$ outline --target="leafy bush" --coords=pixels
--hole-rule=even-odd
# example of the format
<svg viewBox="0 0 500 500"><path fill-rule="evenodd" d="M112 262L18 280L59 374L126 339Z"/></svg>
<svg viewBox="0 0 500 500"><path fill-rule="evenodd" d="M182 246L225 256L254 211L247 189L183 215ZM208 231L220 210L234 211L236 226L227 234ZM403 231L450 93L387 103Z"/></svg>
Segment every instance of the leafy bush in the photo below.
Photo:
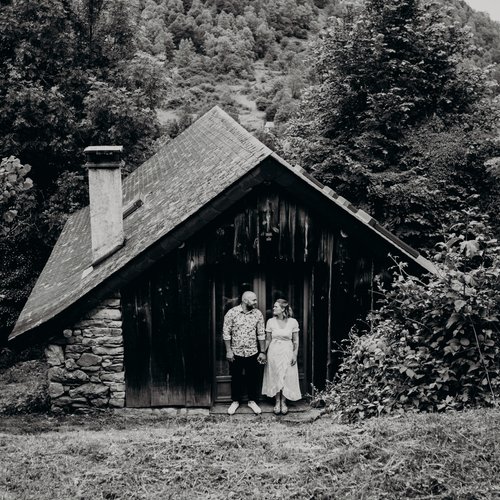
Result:
<svg viewBox="0 0 500 500"><path fill-rule="evenodd" d="M46 373L47 366L44 360L34 359L17 363L10 367L0 371L0 414L36 413L48 411L50 402L48 394L47 379Z"/></svg>
<svg viewBox="0 0 500 500"><path fill-rule="evenodd" d="M279 104L277 101L274 101L266 108L265 113L265 117L266 121L273 121L276 114L278 110Z"/></svg>
<svg viewBox="0 0 500 500"><path fill-rule="evenodd" d="M271 105L272 101L272 100L264 96L259 96L256 100L256 106L258 111L264 111Z"/></svg>
<svg viewBox="0 0 500 500"><path fill-rule="evenodd" d="M421 411L435 411L495 405L500 395L500 246L492 234L487 216L479 214L476 209L451 214L445 242L438 245L439 250L435 257L437 271L436 275L427 275L423 281L406 273L404 264L396 267L394 282L388 290L379 284L382 295L381 307L369 315L370 331L352 331L347 343L347 350L336 380L316 398L327 404L328 410L337 411L350 420L388 413L412 410Z"/></svg>
<svg viewBox="0 0 500 500"><path fill-rule="evenodd" d="M32 195L26 193L33 185L32 180L25 175L31 170L31 165L22 165L20 161L13 156L1 159L0 168L0 235L5 236L11 231L14 222L20 210L32 201Z"/></svg>
<svg viewBox="0 0 500 500"><path fill-rule="evenodd" d="M46 345L43 343L37 343L25 348L21 350L14 350L7 347L0 347L0 373L4 372L8 369L19 363L22 363L28 361L41 361L45 360L45 352Z"/></svg>

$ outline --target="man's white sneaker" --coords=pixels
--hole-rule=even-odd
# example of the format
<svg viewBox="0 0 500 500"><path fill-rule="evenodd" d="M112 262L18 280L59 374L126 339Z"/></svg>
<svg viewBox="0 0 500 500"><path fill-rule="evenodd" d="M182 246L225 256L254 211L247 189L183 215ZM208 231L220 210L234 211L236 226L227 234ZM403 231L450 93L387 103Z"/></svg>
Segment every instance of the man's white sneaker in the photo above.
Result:
<svg viewBox="0 0 500 500"><path fill-rule="evenodd" d="M248 401L248 406L252 409L255 414L261 414L261 408L253 401Z"/></svg>
<svg viewBox="0 0 500 500"><path fill-rule="evenodd" d="M229 415L233 415L235 413L239 406L240 405L238 401L233 401L229 407L227 411L227 412Z"/></svg>

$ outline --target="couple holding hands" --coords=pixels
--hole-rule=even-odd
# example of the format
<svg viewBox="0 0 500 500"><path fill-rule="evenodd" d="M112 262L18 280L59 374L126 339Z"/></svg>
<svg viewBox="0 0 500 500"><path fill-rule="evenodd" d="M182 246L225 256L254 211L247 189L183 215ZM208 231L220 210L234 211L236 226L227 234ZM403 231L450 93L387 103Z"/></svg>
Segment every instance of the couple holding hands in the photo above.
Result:
<svg viewBox="0 0 500 500"><path fill-rule="evenodd" d="M223 338L226 349L226 357L230 364L230 372L232 377L231 390L232 402L228 409L228 414L233 415L241 404L245 384L248 392L248 405L257 415L262 411L256 402L260 393L275 398L274 414L285 414L289 411L285 400L295 401L301 399L297 363L299 326L286 300L278 298L273 307L273 318L269 319L264 327L264 318L262 313L257 307L257 297L254 292L248 291L243 294L241 304L230 309L224 317ZM259 373L258 364L265 364L261 391L259 391Z"/></svg>

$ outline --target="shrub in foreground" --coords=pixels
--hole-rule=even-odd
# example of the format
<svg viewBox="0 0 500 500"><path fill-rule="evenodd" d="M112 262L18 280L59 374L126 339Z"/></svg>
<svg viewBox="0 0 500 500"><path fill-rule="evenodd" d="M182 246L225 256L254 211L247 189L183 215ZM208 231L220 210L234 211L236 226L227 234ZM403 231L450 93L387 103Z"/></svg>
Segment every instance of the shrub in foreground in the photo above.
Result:
<svg viewBox="0 0 500 500"><path fill-rule="evenodd" d="M48 368L44 360L40 359L31 359L26 361L20 361L6 368L0 369L0 414L38 413L49 411L50 403L48 392L48 386L46 373Z"/></svg>
<svg viewBox="0 0 500 500"><path fill-rule="evenodd" d="M337 377L317 398L326 404L329 410L336 411L349 420L408 410L425 411L438 411L476 406L491 406L497 404L500 394L500 264L500 247L497 240L493 238L487 217L479 214L476 209L452 215L450 226L435 258L438 273L419 279L406 273L404 264L397 266L393 282L389 289L379 286L382 297L380 309L369 314L370 329L352 331L345 347L345 356Z"/></svg>

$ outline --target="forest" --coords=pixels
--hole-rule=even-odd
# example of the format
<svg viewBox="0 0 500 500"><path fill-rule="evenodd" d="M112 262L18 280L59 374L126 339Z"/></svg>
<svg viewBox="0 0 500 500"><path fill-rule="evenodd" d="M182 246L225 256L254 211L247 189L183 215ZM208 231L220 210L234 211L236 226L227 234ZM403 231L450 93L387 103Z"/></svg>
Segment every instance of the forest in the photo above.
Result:
<svg viewBox="0 0 500 500"><path fill-rule="evenodd" d="M371 379L379 377L388 392L417 380L428 381L422 392L399 403L423 407L464 404L475 399L491 403L500 386L500 374L495 362L500 351L498 290L500 267L498 204L500 200L500 143L499 139L500 25L468 7L463 0L253 0L39 0L11 0L0 3L0 347L5 341L69 214L89 203L83 149L90 144L123 144L127 175L216 103L291 163L299 164L447 270L447 284L435 281L434 295L399 269L396 288L381 291L382 305L373 318L370 336L352 336L350 349L372 364L370 372L359 373L347 364L344 390L355 384L368 388ZM434 347L424 354L418 348L424 331L416 324L427 318L424 330L432 330ZM465 349L458 366L436 365L434 349L443 357ZM463 371L471 376L471 387L478 383L481 390L458 389L453 383ZM405 332L404 346L385 348L388 332ZM396 371L406 378L381 372L381 359L398 359ZM415 357L415 365L403 367L400 357L407 347ZM362 412L383 412L380 394ZM324 397L332 405L350 402L340 393ZM479 362L468 346L484 343ZM358 413L356 401L345 411ZM427 387L439 377L441 386ZM418 305L411 300L416 294L422 299ZM406 303L407 314L395 305Z"/></svg>

